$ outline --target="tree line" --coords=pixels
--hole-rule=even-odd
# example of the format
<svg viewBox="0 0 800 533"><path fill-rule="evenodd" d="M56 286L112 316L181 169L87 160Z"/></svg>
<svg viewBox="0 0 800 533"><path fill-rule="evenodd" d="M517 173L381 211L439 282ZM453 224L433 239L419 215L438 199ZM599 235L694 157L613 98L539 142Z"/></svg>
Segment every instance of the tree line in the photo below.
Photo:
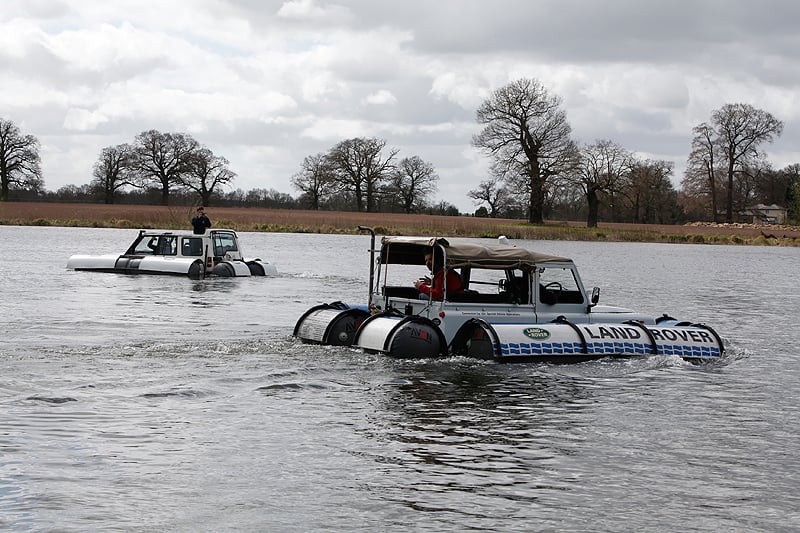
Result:
<svg viewBox="0 0 800 533"><path fill-rule="evenodd" d="M171 193L177 189L194 193L202 203L208 203L221 187L232 182L236 174L229 169L227 159L216 155L189 135L181 133L164 133L154 130L139 133L132 144L126 143L103 148L92 169L93 180L85 188L67 187L65 193L74 195L81 190L102 202L113 204L126 188L131 188L158 192L162 205L169 205ZM31 135L22 135L18 127L11 121L0 118L0 200L7 200L12 190L26 191L37 196L44 195L38 139Z"/></svg>
<svg viewBox="0 0 800 533"><path fill-rule="evenodd" d="M778 171L772 168L762 148L782 134L783 123L769 113L747 104L727 104L712 113L711 120L696 126L681 192L672 187L673 164L667 161L646 159L607 138L581 145L572 139L570 126L560 100L535 79L520 79L495 91L477 110L477 120L484 127L471 142L491 159L491 176L469 192L469 196L484 206L487 216L506 216L525 212L530 223L541 224L546 216L569 219L582 214L589 227L596 226L602 213L604 220L649 223L673 223L691 220L735 221L754 203L779 204L788 208L792 220L800 219L800 183L797 163Z"/></svg>
<svg viewBox="0 0 800 533"><path fill-rule="evenodd" d="M709 121L696 125L680 192L672 186L673 163L644 158L608 138L580 145L575 139L560 97L549 92L538 80L524 77L496 90L476 109L476 121L483 127L472 139L472 144L490 159L489 177L465 194L477 205L476 216L523 218L537 225L549 219L585 219L591 228L601 220L648 223L680 223L689 220L735 221L754 202L787 206L791 220L800 219L800 163L775 171L762 148L782 135L783 123L767 112L746 104L727 104L713 112ZM458 209L446 202L432 203L440 179L433 165L417 156L400 157L399 151L377 137L344 139L325 152L307 156L289 182L299 196L263 189L226 191L237 177L227 160L184 133L141 132L132 142L104 148L92 169L93 180L87 185L63 187L53 194L43 190L38 141L33 135L23 135L13 122L0 118L0 200L7 200L13 191L16 198L139 203L187 203L380 212L428 213L458 215Z"/></svg>
<svg viewBox="0 0 800 533"><path fill-rule="evenodd" d="M437 189L438 176L432 164L416 156L398 158L398 149L387 149L385 140L374 138L353 138L338 143L326 153L305 157L299 172L290 178L291 185L301 193L297 198L271 189L235 190L226 192L224 188L232 184L236 176L225 157L219 156L186 133L167 133L151 130L140 133L133 142L104 147L92 169L93 181L82 186L68 185L53 194L43 190L38 141L33 135L23 135L13 122L0 118L0 177L2 181L2 200L7 200L11 191L16 191L15 199L51 199L63 201L94 201L108 203L141 203L223 205L367 211L372 212L423 212L458 216L458 209L446 202L432 203L431 196Z"/></svg>
<svg viewBox="0 0 800 533"><path fill-rule="evenodd" d="M301 166L301 170L291 178L292 186L301 192L300 200L307 208L315 210L336 205L350 205L360 212L397 212L412 213L421 212L430 206L430 197L437 189L438 176L433 165L418 156L406 157L398 160L398 149L386 149L386 141L375 138L353 138L338 143L327 152L306 157Z"/></svg>

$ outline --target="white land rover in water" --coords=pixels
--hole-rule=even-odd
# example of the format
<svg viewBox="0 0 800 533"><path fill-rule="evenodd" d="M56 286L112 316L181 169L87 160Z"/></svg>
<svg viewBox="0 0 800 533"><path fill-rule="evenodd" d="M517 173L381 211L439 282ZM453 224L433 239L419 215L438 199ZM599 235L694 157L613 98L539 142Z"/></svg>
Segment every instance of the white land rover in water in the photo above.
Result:
<svg viewBox="0 0 800 533"><path fill-rule="evenodd" d="M645 315L623 308L598 304L599 288L587 293L573 260L535 252L505 243L488 244L432 238L382 237L380 250L375 249L375 234L370 228L360 227L372 233L369 297L366 304L348 304L340 302L318 305L305 312L296 323L293 334L304 342L359 347L366 351L401 357L429 358L438 356L461 355L505 362L547 360L575 361L613 356L668 354L695 361L720 358L724 350L722 339L709 326L678 321L666 315L659 317ZM446 286L441 301L422 294L407 282L419 274L426 253L440 254L446 270L455 270L460 277L461 288L448 294Z"/></svg>
<svg viewBox="0 0 800 533"><path fill-rule="evenodd" d="M76 270L134 274L186 275L191 278L201 278L212 275L225 277L277 275L277 270L274 264L257 258L249 260L244 259L241 246L235 231L227 229L213 229L201 234L152 230L141 230L124 254L89 255L73 255L68 259L67 268Z"/></svg>

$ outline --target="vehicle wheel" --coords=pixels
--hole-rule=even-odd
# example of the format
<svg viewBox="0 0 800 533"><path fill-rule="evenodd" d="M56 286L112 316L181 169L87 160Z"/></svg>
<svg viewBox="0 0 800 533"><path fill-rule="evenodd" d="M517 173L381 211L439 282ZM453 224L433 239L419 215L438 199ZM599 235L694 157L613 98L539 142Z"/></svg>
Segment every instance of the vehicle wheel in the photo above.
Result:
<svg viewBox="0 0 800 533"><path fill-rule="evenodd" d="M191 264L189 268L188 275L191 279L199 279L203 277L204 271L204 265L202 260L196 260Z"/></svg>
<svg viewBox="0 0 800 533"><path fill-rule="evenodd" d="M327 343L331 345L342 346L352 346L357 331L364 319L369 316L366 312L355 309L352 309L339 314L336 319L330 324L327 339Z"/></svg>
<svg viewBox="0 0 800 533"><path fill-rule="evenodd" d="M248 262L247 265L249 269L252 276L265 276L265 272L262 266L255 262Z"/></svg>
<svg viewBox="0 0 800 533"><path fill-rule="evenodd" d="M462 326L455 335L451 344L451 351L453 355L468 357L484 360L497 360L497 355L495 351L497 342L496 335L490 325L481 320L473 319Z"/></svg>
<svg viewBox="0 0 800 533"><path fill-rule="evenodd" d="M388 355L399 358L431 358L443 355L443 343L439 332L435 326L427 321L408 321L398 328L392 337L387 350Z"/></svg>
<svg viewBox="0 0 800 533"><path fill-rule="evenodd" d="M213 269L213 274L222 277L235 277L236 274L234 268L230 264L223 262L217 264Z"/></svg>

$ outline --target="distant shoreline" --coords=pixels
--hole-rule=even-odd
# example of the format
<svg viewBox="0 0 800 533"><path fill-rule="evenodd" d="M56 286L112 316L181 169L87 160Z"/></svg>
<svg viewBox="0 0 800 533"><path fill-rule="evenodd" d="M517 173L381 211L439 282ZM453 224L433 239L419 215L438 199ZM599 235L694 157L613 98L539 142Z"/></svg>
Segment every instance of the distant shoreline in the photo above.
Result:
<svg viewBox="0 0 800 533"><path fill-rule="evenodd" d="M374 228L377 234L467 237L496 237L503 234L512 239L626 242L643 242L785 246L800 246L800 226L698 223L682 225L610 223L601 222L597 228L586 228L582 221L548 221L543 225L532 225L523 220L405 214L219 207L209 206L207 211L215 227L224 227L242 231L292 233L327 233L356 234L360 225ZM0 225L84 227L190 229L189 222L195 208L188 206L173 206L31 202L0 202Z"/></svg>

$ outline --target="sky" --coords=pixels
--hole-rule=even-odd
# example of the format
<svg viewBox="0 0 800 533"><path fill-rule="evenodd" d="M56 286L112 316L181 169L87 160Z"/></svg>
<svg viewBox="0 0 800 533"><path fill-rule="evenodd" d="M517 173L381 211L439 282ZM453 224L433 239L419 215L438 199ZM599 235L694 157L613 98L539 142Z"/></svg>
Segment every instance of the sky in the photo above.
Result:
<svg viewBox="0 0 800 533"><path fill-rule="evenodd" d="M229 190L263 188L298 196L290 181L307 156L324 153L344 139L376 136L404 157L418 156L435 166L440 182L432 200L447 202L470 214L478 207L466 194L488 176L489 158L470 144L480 130L475 111L495 90L521 78L535 78L561 100L577 142L584 145L606 138L644 157L675 163L674 185L679 188L694 128L726 103L747 103L769 112L785 124L783 136L764 148L776 169L800 161L800 4L797 0L673 0L669 2L641 0L291 0L113 0L3 0L0 15L0 115L39 139L45 189L54 191L63 186L89 184L93 167L103 148L132 141L145 130L188 133L219 156L226 157L237 176Z"/></svg>

